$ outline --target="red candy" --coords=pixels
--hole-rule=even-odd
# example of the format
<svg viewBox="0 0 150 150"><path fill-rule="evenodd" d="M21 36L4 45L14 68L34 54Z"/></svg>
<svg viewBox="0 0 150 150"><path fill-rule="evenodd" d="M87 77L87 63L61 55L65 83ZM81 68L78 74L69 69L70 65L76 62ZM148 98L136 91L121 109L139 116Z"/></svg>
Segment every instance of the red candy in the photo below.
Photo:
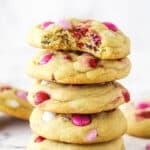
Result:
<svg viewBox="0 0 150 150"><path fill-rule="evenodd" d="M96 45L98 45L101 40L101 37L95 34L93 34L91 35Z"/></svg>
<svg viewBox="0 0 150 150"><path fill-rule="evenodd" d="M45 22L42 24L43 28L46 28L50 25L55 23L51 21L46 21L48 22Z"/></svg>
<svg viewBox="0 0 150 150"><path fill-rule="evenodd" d="M150 107L150 103L146 102L141 102L137 104L136 108L139 109L145 109L149 107Z"/></svg>
<svg viewBox="0 0 150 150"><path fill-rule="evenodd" d="M39 104L44 102L45 101L50 99L51 98L49 94L43 91L38 91L40 92L35 93L34 99L34 103L37 105L39 105Z"/></svg>
<svg viewBox="0 0 150 150"><path fill-rule="evenodd" d="M89 67L95 68L97 65L97 59L93 58L92 58L87 61L89 62L87 62Z"/></svg>
<svg viewBox="0 0 150 150"><path fill-rule="evenodd" d="M67 54L65 54L64 57L64 59L68 60L72 60L72 59L71 55Z"/></svg>
<svg viewBox="0 0 150 150"><path fill-rule="evenodd" d="M85 126L91 123L91 119L90 116L86 115L81 115L75 114L73 115L72 116L72 121L74 125L79 126Z"/></svg>
<svg viewBox="0 0 150 150"><path fill-rule="evenodd" d="M51 54L47 54L43 56L39 62L40 65L43 65L47 63L52 59L53 55Z"/></svg>
<svg viewBox="0 0 150 150"><path fill-rule="evenodd" d="M85 66L95 68L97 66L98 60L88 53L83 53L82 56L83 56L81 60L81 64L82 62Z"/></svg>
<svg viewBox="0 0 150 150"><path fill-rule="evenodd" d="M0 87L0 92L4 92L4 91L12 89L12 87L8 86L4 86Z"/></svg>
<svg viewBox="0 0 150 150"><path fill-rule="evenodd" d="M108 27L108 29L112 30L113 31L115 32L119 29L115 26L117 25L112 24L114 23L106 22L101 23Z"/></svg>
<svg viewBox="0 0 150 150"><path fill-rule="evenodd" d="M137 113L136 112L136 117L141 118L150 119L150 111L145 111Z"/></svg>
<svg viewBox="0 0 150 150"><path fill-rule="evenodd" d="M84 37L88 31L88 28L84 28L78 27L73 30L73 34L76 38L80 39L83 35Z"/></svg>
<svg viewBox="0 0 150 150"><path fill-rule="evenodd" d="M17 91L16 94L18 97L24 100L28 100L27 99L28 92L22 91Z"/></svg>
<svg viewBox="0 0 150 150"><path fill-rule="evenodd" d="M83 48L84 44L82 42L78 42L80 43L77 43L77 45L79 48Z"/></svg>
<svg viewBox="0 0 150 150"><path fill-rule="evenodd" d="M40 136L36 137L37 138L33 141L36 143L39 143L45 140L45 138L41 136Z"/></svg>
<svg viewBox="0 0 150 150"><path fill-rule="evenodd" d="M130 100L130 95L128 91L127 90L123 90L122 93L122 94L124 98L125 102L129 102Z"/></svg>

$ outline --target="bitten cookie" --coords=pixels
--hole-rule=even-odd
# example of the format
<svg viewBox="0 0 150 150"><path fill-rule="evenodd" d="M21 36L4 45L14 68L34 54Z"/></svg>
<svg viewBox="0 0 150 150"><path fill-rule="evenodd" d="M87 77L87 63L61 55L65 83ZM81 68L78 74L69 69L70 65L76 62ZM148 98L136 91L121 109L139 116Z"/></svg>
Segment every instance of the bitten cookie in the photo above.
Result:
<svg viewBox="0 0 150 150"><path fill-rule="evenodd" d="M30 62L27 67L27 72L29 76L36 78L40 80L46 80L60 83L71 84L85 84L96 83L112 81L126 77L129 73L131 65L129 59L125 58L117 60L101 60L87 53L75 53L77 52L52 51L43 50L34 57Z"/></svg>
<svg viewBox="0 0 150 150"><path fill-rule="evenodd" d="M138 102L134 102L127 104L123 107L122 106L122 110L127 120L128 126L128 128L127 133L134 136L141 137L150 138L150 100L143 100L145 101Z"/></svg>
<svg viewBox="0 0 150 150"><path fill-rule="evenodd" d="M28 146L27 150L125 150L124 143L123 144L123 139L121 138L119 138L115 140L105 143L95 144L86 145L82 145L62 143L54 141L48 140L43 137L35 135L33 135L31 140Z"/></svg>
<svg viewBox="0 0 150 150"><path fill-rule="evenodd" d="M95 143L106 142L117 138L123 135L126 131L127 125L126 126L126 121L122 113L119 109L107 112L103 112L98 114L89 115L73 114L64 115L66 114L57 114L39 110L38 108L37 108L33 110L33 111L30 118L30 126L33 131L38 134L47 138L48 139L53 140L70 143L86 144L91 143Z"/></svg>
<svg viewBox="0 0 150 150"><path fill-rule="evenodd" d="M101 59L118 59L126 57L129 54L130 50L130 43L128 37L119 30L117 26L111 23L107 22L101 22L93 20L79 19L74 19L76 18L72 19L61 20L57 22L53 22L51 21L45 22L31 29L28 36L28 42L32 45L36 47L47 49L60 50L60 49L65 50L75 50L87 52L92 54L97 57Z"/></svg>
<svg viewBox="0 0 150 150"><path fill-rule="evenodd" d="M0 111L8 114L15 117L22 119L28 120L30 115L32 111L32 106L27 100L27 92L15 88L7 85L0 85Z"/></svg>
<svg viewBox="0 0 150 150"><path fill-rule="evenodd" d="M45 81L37 81L31 88L31 90L29 90L28 99L30 101L32 105L37 107L41 110L53 112L58 113L72 113L89 114L96 113L104 111L111 110L118 107L120 105L130 100L130 95L128 91L120 84L116 82L104 83L99 84L83 85L71 85L59 84L51 82Z"/></svg>

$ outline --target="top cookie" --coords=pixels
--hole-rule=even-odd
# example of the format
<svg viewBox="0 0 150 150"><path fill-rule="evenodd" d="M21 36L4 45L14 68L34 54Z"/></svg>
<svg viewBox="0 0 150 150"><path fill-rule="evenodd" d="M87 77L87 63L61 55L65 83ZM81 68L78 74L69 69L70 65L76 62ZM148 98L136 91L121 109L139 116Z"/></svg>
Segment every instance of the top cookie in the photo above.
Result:
<svg viewBox="0 0 150 150"><path fill-rule="evenodd" d="M100 58L101 59L118 59L126 57L130 52L130 42L127 36L118 29L114 24L107 22L102 22L102 23L98 21L85 19L76 19L75 18L71 19L61 20L57 22L48 21L36 26L30 30L28 37L28 42L32 45L36 47L47 49L60 50L75 50L87 52L92 54L96 57Z"/></svg>

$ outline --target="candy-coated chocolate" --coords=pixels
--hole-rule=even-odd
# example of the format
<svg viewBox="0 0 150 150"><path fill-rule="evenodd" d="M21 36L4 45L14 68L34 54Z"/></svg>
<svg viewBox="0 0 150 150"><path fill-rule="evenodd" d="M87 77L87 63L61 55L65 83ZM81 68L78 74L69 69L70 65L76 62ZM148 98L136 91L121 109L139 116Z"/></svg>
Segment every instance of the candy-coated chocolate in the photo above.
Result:
<svg viewBox="0 0 150 150"><path fill-rule="evenodd" d="M71 26L70 22L63 20L61 20L56 23L56 24L63 28L64 29L70 29L71 27Z"/></svg>
<svg viewBox="0 0 150 150"><path fill-rule="evenodd" d="M127 90L123 90L122 93L122 94L124 98L125 102L129 102L130 100L130 94Z"/></svg>
<svg viewBox="0 0 150 150"><path fill-rule="evenodd" d="M117 25L112 24L114 23L106 22L101 23L108 27L108 29L112 30L113 31L115 32L119 29L115 26Z"/></svg>
<svg viewBox="0 0 150 150"><path fill-rule="evenodd" d="M47 63L52 59L53 55L51 54L47 54L45 55L40 59L39 64L42 65L46 64Z"/></svg>
<svg viewBox="0 0 150 150"><path fill-rule="evenodd" d="M72 115L72 121L74 125L81 126L85 126L89 124L90 124L91 120L90 116L86 115L81 115L76 114Z"/></svg>
<svg viewBox="0 0 150 150"><path fill-rule="evenodd" d="M146 102L139 102L136 107L138 109L145 109L149 107L150 107L150 103Z"/></svg>
<svg viewBox="0 0 150 150"><path fill-rule="evenodd" d="M39 92L35 93L34 98L34 102L36 105L40 105L39 104L44 102L45 101L50 99L51 98L49 94L43 91L37 91Z"/></svg>
<svg viewBox="0 0 150 150"><path fill-rule="evenodd" d="M88 134L85 139L86 140L90 141L95 140L98 134L96 129L92 129Z"/></svg>
<svg viewBox="0 0 150 150"><path fill-rule="evenodd" d="M22 91L17 91L16 94L18 97L24 100L28 100L27 99L28 92Z"/></svg>
<svg viewBox="0 0 150 150"><path fill-rule="evenodd" d="M46 21L48 22L45 22L42 24L43 28L47 28L48 27L52 24L54 24L54 22L50 21Z"/></svg>
<svg viewBox="0 0 150 150"><path fill-rule="evenodd" d="M33 141L36 143L39 143L45 140L45 138L41 136L40 136L36 137L37 138Z"/></svg>

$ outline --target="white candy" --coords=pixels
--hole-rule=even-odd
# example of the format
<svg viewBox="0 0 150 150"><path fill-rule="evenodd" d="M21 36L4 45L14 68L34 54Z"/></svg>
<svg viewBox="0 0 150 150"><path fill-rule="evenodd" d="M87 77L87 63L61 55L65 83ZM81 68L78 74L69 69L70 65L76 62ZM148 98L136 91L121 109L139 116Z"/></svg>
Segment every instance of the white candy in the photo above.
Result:
<svg viewBox="0 0 150 150"><path fill-rule="evenodd" d="M6 101L6 104L11 107L14 108L15 108L19 107L19 103L15 100L14 99L10 99Z"/></svg>
<svg viewBox="0 0 150 150"><path fill-rule="evenodd" d="M104 34L109 37L115 37L115 34L113 32L109 31L105 31Z"/></svg>
<svg viewBox="0 0 150 150"><path fill-rule="evenodd" d="M48 112L44 112L42 118L43 120L47 122L53 119L56 115L55 113Z"/></svg>
<svg viewBox="0 0 150 150"><path fill-rule="evenodd" d="M47 85L49 82L45 80L42 80L41 83L41 85Z"/></svg>

